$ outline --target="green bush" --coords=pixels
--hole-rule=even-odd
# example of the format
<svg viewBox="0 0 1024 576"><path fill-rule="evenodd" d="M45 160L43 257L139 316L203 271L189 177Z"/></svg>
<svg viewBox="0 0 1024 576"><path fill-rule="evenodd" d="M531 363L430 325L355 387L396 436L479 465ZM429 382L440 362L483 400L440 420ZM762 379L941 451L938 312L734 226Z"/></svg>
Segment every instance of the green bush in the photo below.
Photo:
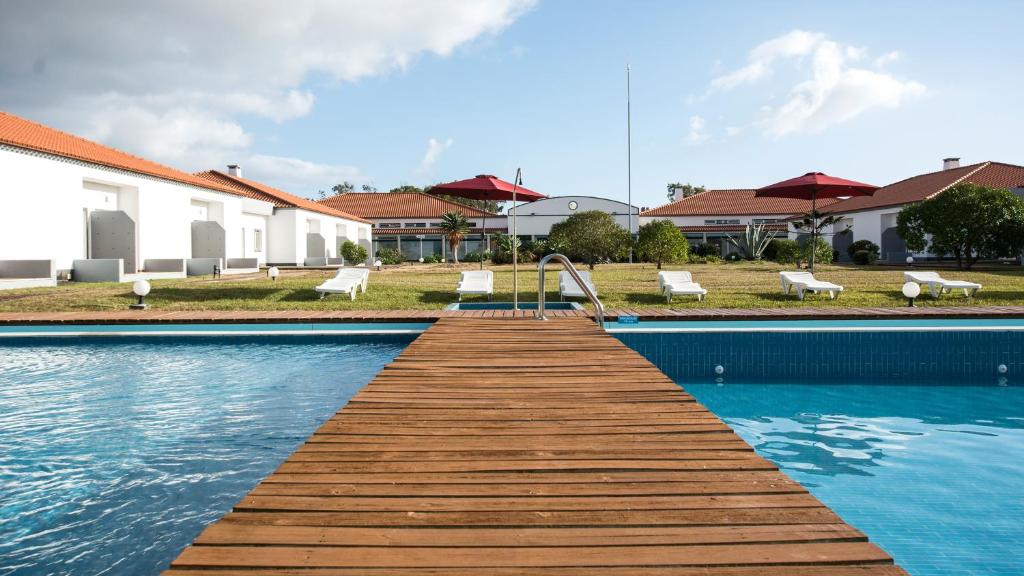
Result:
<svg viewBox="0 0 1024 576"><path fill-rule="evenodd" d="M462 262L481 262L481 253L478 251L468 253L462 257ZM487 251L483 253L483 260L486 261L491 259L491 253Z"/></svg>
<svg viewBox="0 0 1024 576"><path fill-rule="evenodd" d="M601 262L628 258L632 240L628 232L616 223L613 217L605 212L595 210L581 212L571 215L567 219L552 226L548 240L548 244L553 251L560 252L576 262L585 263L592 269Z"/></svg>
<svg viewBox="0 0 1024 576"><path fill-rule="evenodd" d="M880 256L880 248L877 244L865 239L852 242L846 249L849 256L857 263L856 252L865 251L874 256L870 259L871 264Z"/></svg>
<svg viewBox="0 0 1024 576"><path fill-rule="evenodd" d="M393 265L402 263L405 259L398 250L394 248L385 247L377 250L376 257L383 265Z"/></svg>
<svg viewBox="0 0 1024 576"><path fill-rule="evenodd" d="M833 260L834 252L832 246L824 238L817 236L814 243L816 245L815 252L815 264L830 264ZM809 262L811 251L811 243L808 237L802 244L800 250L800 260L805 263Z"/></svg>
<svg viewBox="0 0 1024 576"><path fill-rule="evenodd" d="M873 264L878 258L878 254L865 250L858 250L852 254L852 259L855 264L862 265L866 265Z"/></svg>
<svg viewBox="0 0 1024 576"><path fill-rule="evenodd" d="M690 248L690 254L700 257L704 257L715 256L720 258L721 250L718 246L704 242L702 242Z"/></svg>
<svg viewBox="0 0 1024 576"><path fill-rule="evenodd" d="M671 220L656 220L640 226L636 248L639 257L645 261L654 262L660 270L663 263L670 262L686 261L689 253L689 245L685 236Z"/></svg>
<svg viewBox="0 0 1024 576"><path fill-rule="evenodd" d="M788 239L776 239L772 241L773 248L769 248L774 250L772 260L778 263L785 264L795 264L797 260L802 258L801 253L801 247L797 241Z"/></svg>
<svg viewBox="0 0 1024 576"><path fill-rule="evenodd" d="M435 253L428 256L424 257L424 263L440 263L444 260L440 253Z"/></svg>
<svg viewBox="0 0 1024 576"><path fill-rule="evenodd" d="M735 262L740 261L745 259L743 255L737 252L732 252L727 255L725 259L730 262Z"/></svg>
<svg viewBox="0 0 1024 576"><path fill-rule="evenodd" d="M693 264L710 264L708 263L716 264L721 263L722 259L718 256L713 254L706 256L699 256L690 252L687 259L687 262Z"/></svg>
<svg viewBox="0 0 1024 576"><path fill-rule="evenodd" d="M340 252L345 261L348 265L363 263L368 259L368 252L365 248L350 240L347 240L342 244Z"/></svg>

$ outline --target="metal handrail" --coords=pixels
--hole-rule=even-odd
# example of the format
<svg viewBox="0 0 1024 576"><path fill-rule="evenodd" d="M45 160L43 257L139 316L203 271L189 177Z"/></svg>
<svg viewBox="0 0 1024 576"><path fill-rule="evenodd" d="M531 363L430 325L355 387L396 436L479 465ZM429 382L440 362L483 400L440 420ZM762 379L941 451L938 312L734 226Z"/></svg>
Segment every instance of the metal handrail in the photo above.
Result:
<svg viewBox="0 0 1024 576"><path fill-rule="evenodd" d="M552 260L560 262L574 279L594 306L597 324L603 329L605 320L604 307L596 295L582 278L577 270L567 257L558 253L553 253L542 258L538 265L538 301L537 320L547 320L545 313L546 296L545 291L545 265Z"/></svg>

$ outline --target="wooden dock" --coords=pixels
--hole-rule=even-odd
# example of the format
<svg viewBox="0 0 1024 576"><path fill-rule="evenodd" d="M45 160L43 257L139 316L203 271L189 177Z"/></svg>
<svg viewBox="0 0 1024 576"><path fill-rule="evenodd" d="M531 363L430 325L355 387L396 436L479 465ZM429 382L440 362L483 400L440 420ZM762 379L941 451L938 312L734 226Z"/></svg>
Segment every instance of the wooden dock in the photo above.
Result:
<svg viewBox="0 0 1024 576"><path fill-rule="evenodd" d="M166 576L271 574L355 576L552 574L559 575L750 576L756 574L905 575L886 554L756 452L723 423L645 359L582 317L543 322L531 319L442 318L435 323L221 520L207 528L172 564Z"/></svg>

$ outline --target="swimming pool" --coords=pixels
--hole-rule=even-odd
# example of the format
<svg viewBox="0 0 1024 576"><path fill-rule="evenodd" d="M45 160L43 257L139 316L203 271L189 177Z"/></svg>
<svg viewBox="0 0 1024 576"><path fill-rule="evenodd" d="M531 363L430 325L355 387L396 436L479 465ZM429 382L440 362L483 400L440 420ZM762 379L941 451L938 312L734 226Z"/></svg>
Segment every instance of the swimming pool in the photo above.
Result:
<svg viewBox="0 0 1024 576"><path fill-rule="evenodd" d="M916 576L955 574L1004 575L1024 573L1024 554L1018 544L1024 537L1024 497L1024 388L1020 374L1024 368L1024 323L1019 319L989 320L870 320L761 322L643 322L619 327L614 335L648 358L738 432L750 444L894 557L897 563Z"/></svg>
<svg viewBox="0 0 1024 576"><path fill-rule="evenodd" d="M0 573L149 574L159 572L207 524L219 518L408 344L412 335L377 336L179 337L165 335L159 340L117 337L8 339L0 342L0 485Z"/></svg>
<svg viewBox="0 0 1024 576"><path fill-rule="evenodd" d="M1024 497L1021 492L1024 475L1024 387L989 385L962 386L913 383L876 385L854 382L799 384L771 384L727 380L723 383L683 383L688 390L764 455L896 559L897 563L915 576L962 574L981 575L1018 575L1024 571L1024 522Z"/></svg>

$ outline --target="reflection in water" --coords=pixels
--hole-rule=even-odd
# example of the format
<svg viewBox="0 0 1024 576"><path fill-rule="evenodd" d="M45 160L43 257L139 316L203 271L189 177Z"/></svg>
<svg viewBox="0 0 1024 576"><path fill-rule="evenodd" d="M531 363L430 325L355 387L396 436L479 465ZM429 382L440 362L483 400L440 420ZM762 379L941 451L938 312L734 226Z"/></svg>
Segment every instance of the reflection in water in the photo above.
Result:
<svg viewBox="0 0 1024 576"><path fill-rule="evenodd" d="M684 384L685 388L729 424L761 454L772 461L895 557L898 563L915 575L964 574L1024 574L1024 551L1018 544L1024 537L1022 483L1024 476L1024 386L971 386L824 384L799 385L735 383L721 384Z"/></svg>

